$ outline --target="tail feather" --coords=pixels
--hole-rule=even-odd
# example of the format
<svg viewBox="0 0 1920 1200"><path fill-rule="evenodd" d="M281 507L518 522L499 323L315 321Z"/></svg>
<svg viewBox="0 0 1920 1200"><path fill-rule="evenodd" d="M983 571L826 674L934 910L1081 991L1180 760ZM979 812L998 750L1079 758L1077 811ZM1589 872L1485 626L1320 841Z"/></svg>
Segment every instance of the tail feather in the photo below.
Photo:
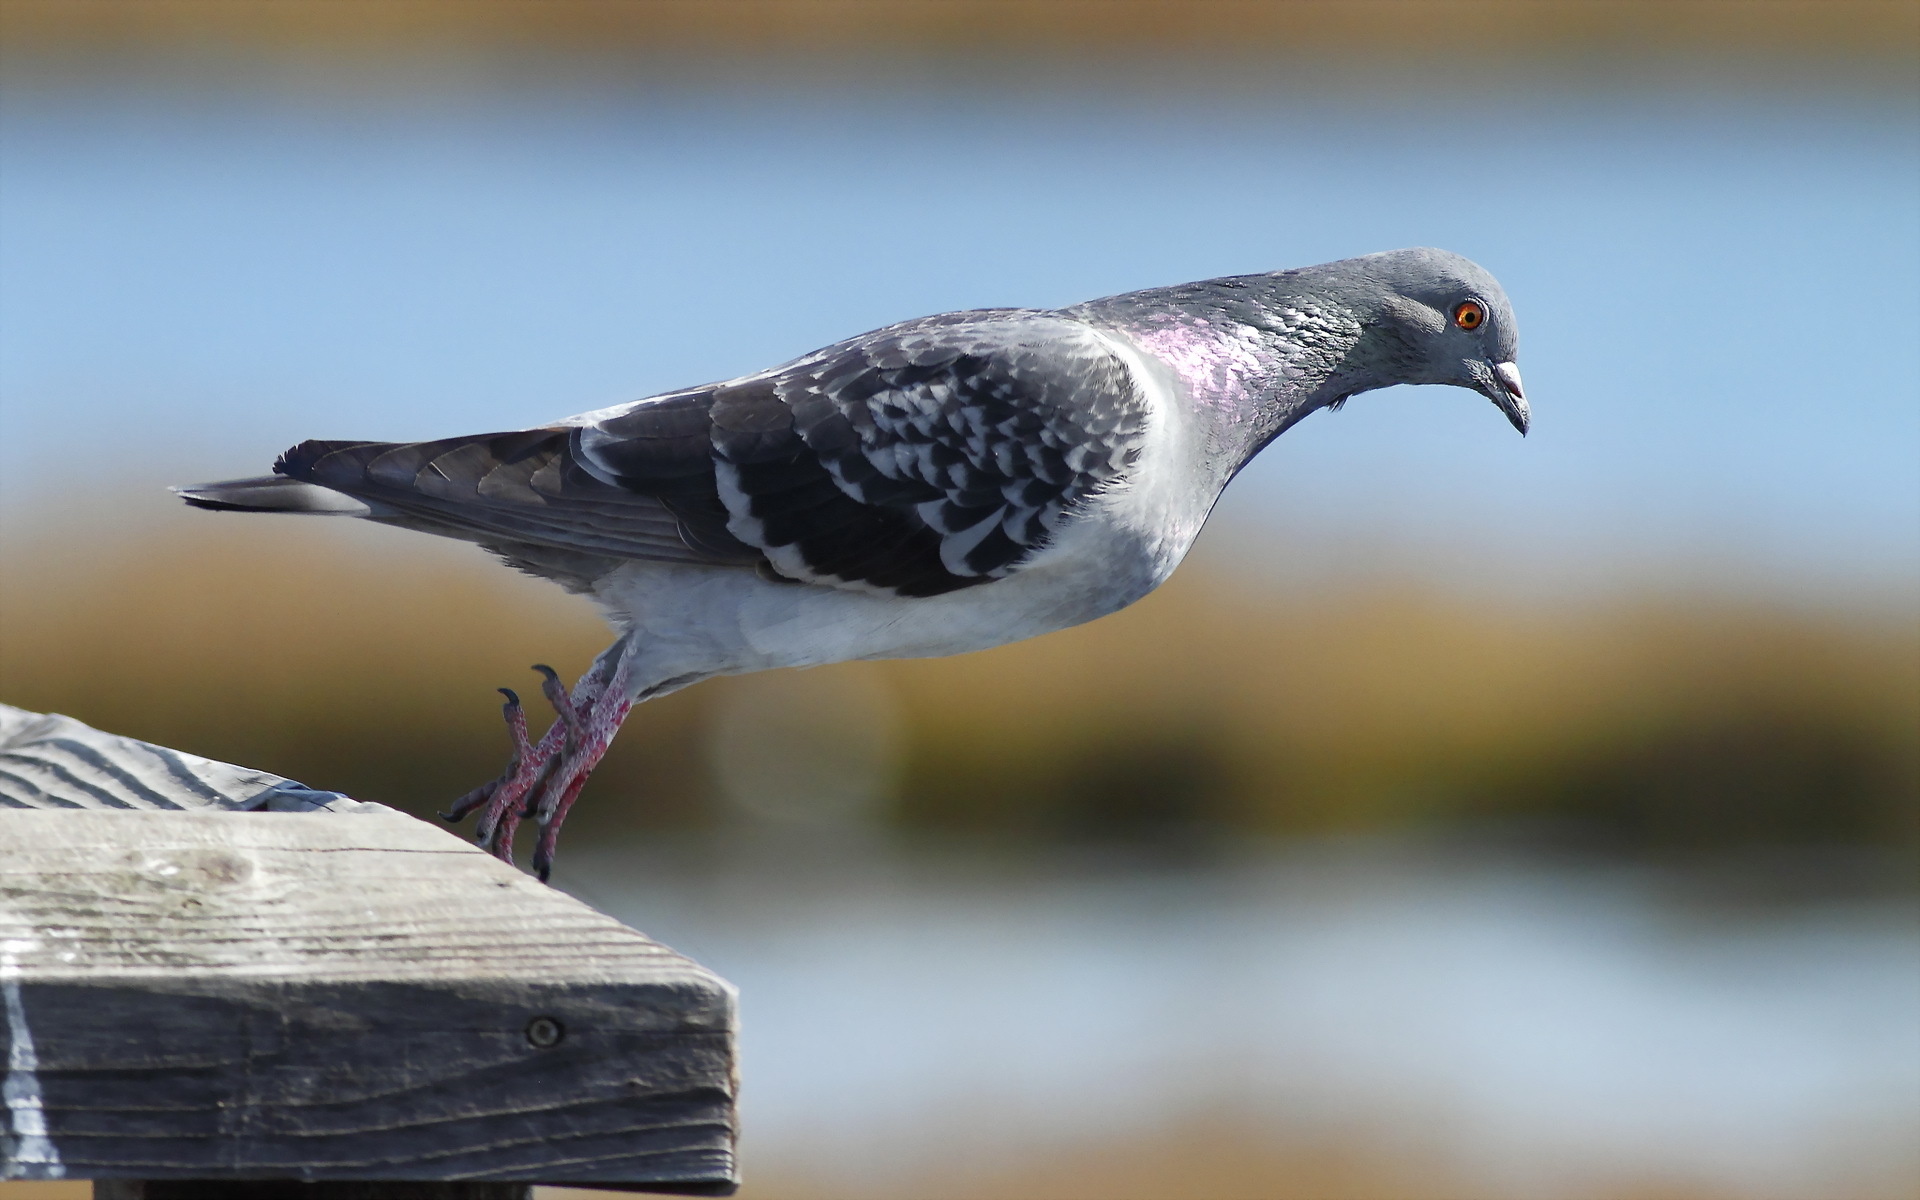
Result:
<svg viewBox="0 0 1920 1200"><path fill-rule="evenodd" d="M539 573L590 580L621 559L747 566L761 562L762 552L732 537L705 440L695 441L659 482L658 494L608 482L588 471L572 456L570 427L548 427L410 443L312 440L289 448L274 464L275 475L173 489L187 504L213 510L351 515L422 532L475 542ZM557 551L569 566L550 570ZM578 565L588 557L598 562L591 570Z"/></svg>
<svg viewBox="0 0 1920 1200"><path fill-rule="evenodd" d="M314 484L275 475L171 488L181 499L191 506L218 511L277 512L365 517L374 511L368 504L340 492Z"/></svg>

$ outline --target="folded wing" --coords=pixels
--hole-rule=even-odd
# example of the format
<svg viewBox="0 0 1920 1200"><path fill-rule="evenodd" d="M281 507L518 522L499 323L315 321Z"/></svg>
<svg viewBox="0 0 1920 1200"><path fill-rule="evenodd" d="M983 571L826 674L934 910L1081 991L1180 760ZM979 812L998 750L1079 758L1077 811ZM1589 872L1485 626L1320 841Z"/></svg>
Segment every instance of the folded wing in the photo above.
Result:
<svg viewBox="0 0 1920 1200"><path fill-rule="evenodd" d="M1121 478L1138 455L1147 405L1125 364L1086 325L1042 313L1005 311L947 315L894 326L841 343L762 375L656 397L559 427L414 443L306 442L284 455L275 472L360 499L375 519L482 542L513 558L538 563L544 550L617 559L752 565L793 580L923 597L1002 578L1036 554L1079 505Z"/></svg>

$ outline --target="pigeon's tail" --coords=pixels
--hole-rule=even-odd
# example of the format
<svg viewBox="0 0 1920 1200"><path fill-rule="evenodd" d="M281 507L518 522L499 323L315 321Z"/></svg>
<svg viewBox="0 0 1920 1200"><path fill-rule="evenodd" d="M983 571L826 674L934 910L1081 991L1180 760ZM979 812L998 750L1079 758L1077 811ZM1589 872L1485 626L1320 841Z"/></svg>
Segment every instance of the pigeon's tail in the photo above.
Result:
<svg viewBox="0 0 1920 1200"><path fill-rule="evenodd" d="M171 488L188 505L216 511L275 512L365 517L371 514L372 508L362 501L328 488L279 476L266 476Z"/></svg>
<svg viewBox="0 0 1920 1200"><path fill-rule="evenodd" d="M287 450L274 465L272 476L175 489L190 505L217 510L301 512L359 516L380 523L478 543L520 564L569 584L596 578L622 559L753 567L763 560L760 551L733 538L716 486L706 435L652 438L666 449L648 448L675 469L664 477L662 497L607 483L581 467L570 455L571 428L559 427L474 435L413 443L308 440ZM691 443L690 466L670 457L682 443Z"/></svg>

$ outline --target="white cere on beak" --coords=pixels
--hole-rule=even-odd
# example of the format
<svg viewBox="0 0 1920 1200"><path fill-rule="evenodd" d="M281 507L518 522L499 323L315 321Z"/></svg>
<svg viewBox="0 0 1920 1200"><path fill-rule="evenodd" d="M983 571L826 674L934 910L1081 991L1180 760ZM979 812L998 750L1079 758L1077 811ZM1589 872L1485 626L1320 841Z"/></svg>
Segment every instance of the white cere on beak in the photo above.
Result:
<svg viewBox="0 0 1920 1200"><path fill-rule="evenodd" d="M1503 362L1494 365L1493 370L1497 380L1514 398L1524 400L1525 396L1517 364L1513 362Z"/></svg>

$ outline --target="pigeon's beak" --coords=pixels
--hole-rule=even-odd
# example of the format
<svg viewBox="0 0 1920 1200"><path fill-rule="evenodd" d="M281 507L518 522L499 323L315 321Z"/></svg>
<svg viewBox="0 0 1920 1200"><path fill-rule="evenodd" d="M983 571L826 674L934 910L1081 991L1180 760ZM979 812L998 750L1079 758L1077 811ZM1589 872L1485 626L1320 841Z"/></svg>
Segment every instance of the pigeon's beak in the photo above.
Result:
<svg viewBox="0 0 1920 1200"><path fill-rule="evenodd" d="M1508 418L1512 424L1524 437L1528 433L1530 422L1530 409L1524 394L1520 374L1516 364L1511 361L1491 364L1491 377L1483 391Z"/></svg>

